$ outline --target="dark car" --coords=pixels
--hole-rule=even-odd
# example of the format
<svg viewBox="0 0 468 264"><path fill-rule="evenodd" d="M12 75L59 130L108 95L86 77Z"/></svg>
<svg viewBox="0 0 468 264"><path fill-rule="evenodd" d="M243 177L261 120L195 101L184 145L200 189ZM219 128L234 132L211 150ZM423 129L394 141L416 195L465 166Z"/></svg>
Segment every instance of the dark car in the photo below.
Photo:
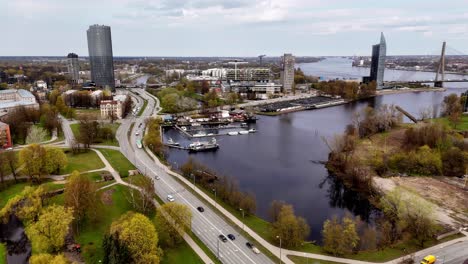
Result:
<svg viewBox="0 0 468 264"><path fill-rule="evenodd" d="M204 208L200 206L196 208L198 209L197 210L200 212L204 212Z"/></svg>
<svg viewBox="0 0 468 264"><path fill-rule="evenodd" d="M247 241L246 246L251 249L253 246L253 244L249 242L248 243Z"/></svg>
<svg viewBox="0 0 468 264"><path fill-rule="evenodd" d="M221 241L223 242L227 242L227 238L223 235L222 234L218 236Z"/></svg>
<svg viewBox="0 0 468 264"><path fill-rule="evenodd" d="M235 236L232 234L228 234L227 237L231 240L235 240Z"/></svg>

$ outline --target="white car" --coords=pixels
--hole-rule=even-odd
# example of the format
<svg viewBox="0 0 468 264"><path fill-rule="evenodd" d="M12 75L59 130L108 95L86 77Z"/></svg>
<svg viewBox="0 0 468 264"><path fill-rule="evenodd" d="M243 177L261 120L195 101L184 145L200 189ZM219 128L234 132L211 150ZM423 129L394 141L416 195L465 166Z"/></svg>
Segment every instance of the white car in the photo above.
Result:
<svg viewBox="0 0 468 264"><path fill-rule="evenodd" d="M171 202L175 201L174 197L171 195L167 195L167 199L170 203Z"/></svg>
<svg viewBox="0 0 468 264"><path fill-rule="evenodd" d="M139 134L138 130L135 134L137 137Z"/></svg>
<svg viewBox="0 0 468 264"><path fill-rule="evenodd" d="M255 254L260 254L260 253L259 249L254 246L253 245L252 250Z"/></svg>
<svg viewBox="0 0 468 264"><path fill-rule="evenodd" d="M160 180L160 176L156 176L155 178L156 180Z"/></svg>

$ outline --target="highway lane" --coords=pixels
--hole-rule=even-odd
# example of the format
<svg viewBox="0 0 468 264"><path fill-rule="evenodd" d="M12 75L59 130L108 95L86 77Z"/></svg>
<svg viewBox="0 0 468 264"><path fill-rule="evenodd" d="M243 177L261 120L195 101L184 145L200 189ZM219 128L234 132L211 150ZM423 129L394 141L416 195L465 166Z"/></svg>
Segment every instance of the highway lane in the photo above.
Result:
<svg viewBox="0 0 468 264"><path fill-rule="evenodd" d="M144 129L144 120L149 116L153 115L156 104L155 100L140 89L137 90L140 96L148 100L148 105L141 117L133 117L123 120L121 125L117 133L117 137L120 143L121 151L137 168L148 176L154 178L157 174L161 180L154 180L156 192L164 201L169 194L173 195L177 202L188 205L193 214L192 230L209 249L217 256L219 248L219 257L223 263L273 263L270 259L263 254L257 255L244 245L247 241L244 237L240 236L237 231L211 209L171 176L169 175L153 161L151 157L142 149L138 149L135 144L136 140L142 136ZM224 243L217 237L221 234L225 235L232 234L236 236L236 240ZM131 132L130 143L126 134L130 129L131 123L135 124ZM201 205L205 210L202 214L196 208ZM139 131L139 136L134 135L136 131Z"/></svg>
<svg viewBox="0 0 468 264"><path fill-rule="evenodd" d="M466 260L468 260L468 241L463 241L452 244L448 246L436 246L435 250L434 248L427 250L427 249L417 253L414 258L417 264L427 255L434 255L437 259L436 263L453 264L462 264Z"/></svg>

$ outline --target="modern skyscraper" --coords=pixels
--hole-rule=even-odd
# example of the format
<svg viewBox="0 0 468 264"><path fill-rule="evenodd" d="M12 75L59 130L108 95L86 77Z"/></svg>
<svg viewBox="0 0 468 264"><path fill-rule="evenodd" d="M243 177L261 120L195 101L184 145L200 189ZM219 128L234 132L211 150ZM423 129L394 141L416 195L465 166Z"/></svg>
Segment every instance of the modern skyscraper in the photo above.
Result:
<svg viewBox="0 0 468 264"><path fill-rule="evenodd" d="M295 58L292 54L284 54L282 61L281 82L283 86L283 93L290 93L292 90L294 82Z"/></svg>
<svg viewBox="0 0 468 264"><path fill-rule="evenodd" d="M111 29L109 26L101 25L91 25L87 31L88 46L90 63L91 69L91 77L92 81L96 83L97 86L106 87L110 87L114 92L115 88L114 70L113 61L112 43L111 38Z"/></svg>
<svg viewBox="0 0 468 264"><path fill-rule="evenodd" d="M377 85L377 89L381 89L383 88L384 80L384 75L386 55L386 43L385 38L383 33L381 33L381 36L380 43L372 46L372 56L370 74L370 81L375 81Z"/></svg>
<svg viewBox="0 0 468 264"><path fill-rule="evenodd" d="M76 84L79 82L79 70L78 55L74 53L69 53L67 57L68 59L67 65L68 71L68 72L73 83Z"/></svg>

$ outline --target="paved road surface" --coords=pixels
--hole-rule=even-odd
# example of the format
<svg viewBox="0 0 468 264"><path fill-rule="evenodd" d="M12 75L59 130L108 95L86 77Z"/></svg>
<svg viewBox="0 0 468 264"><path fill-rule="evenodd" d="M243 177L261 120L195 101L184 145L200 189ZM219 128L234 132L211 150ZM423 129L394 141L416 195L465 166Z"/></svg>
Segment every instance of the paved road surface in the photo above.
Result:
<svg viewBox="0 0 468 264"><path fill-rule="evenodd" d="M220 260L224 263L240 264L243 263L273 263L270 259L263 254L254 254L245 244L247 241L244 237L240 236L237 231L195 196L187 190L171 176L166 173L162 168L158 167L152 159L143 149L138 149L135 143L138 137L140 139L144 129L144 119L154 114L153 112L156 106L156 101L142 90L138 90L138 94L148 100L148 105L143 113L142 117L133 117L123 120L121 125L117 133L117 137L120 143L121 151L137 168L148 176L153 178L157 175L160 176L160 180L154 180L156 192L164 201L169 193L175 197L176 202L187 204L193 213L192 230L209 249L217 256L219 248L219 254ZM233 241L228 240L225 244L217 237L221 234L234 234L237 238ZM133 121L135 124L131 133L130 143L127 134ZM201 214L196 208L200 206L204 207L205 211ZM139 130L139 136L134 135Z"/></svg>

